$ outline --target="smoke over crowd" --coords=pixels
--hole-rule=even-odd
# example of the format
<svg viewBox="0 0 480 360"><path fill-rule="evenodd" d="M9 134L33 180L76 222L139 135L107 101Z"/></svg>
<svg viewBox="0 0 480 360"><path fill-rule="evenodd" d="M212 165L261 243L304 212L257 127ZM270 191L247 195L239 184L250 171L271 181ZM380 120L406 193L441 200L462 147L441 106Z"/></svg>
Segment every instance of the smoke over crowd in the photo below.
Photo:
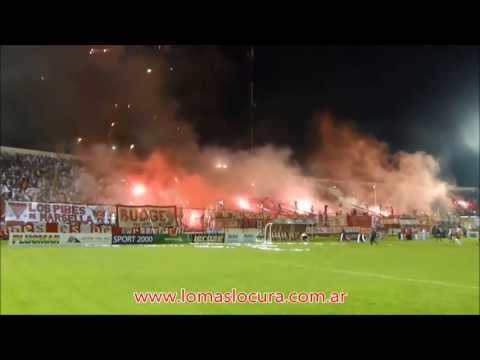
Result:
<svg viewBox="0 0 480 360"><path fill-rule="evenodd" d="M154 52L129 55L126 47L107 47L103 48L75 47L61 50L44 47L36 52L36 64L43 64L33 86L42 87L42 96L21 113L10 105L15 98L9 89L15 89L17 96L32 78L5 77L6 106L2 113L4 119L24 116L23 126L27 132L35 133L32 129L48 129L58 148L71 143L71 152L80 157L85 166L76 180L76 187L91 201L107 203L122 203L200 207L214 206L223 200L225 207L257 210L256 204L270 202L307 212L321 210L325 204L333 207L394 208L396 212L429 211L435 206L447 206L448 184L440 178L440 164L428 153L391 152L386 144L327 114L315 114L311 131L315 134L307 160L301 164L294 161L294 149L269 143L249 150L237 146L245 134L238 134L235 127L229 128L222 109L224 87L242 74L240 70L214 47L160 47ZM232 146L206 146L199 141L198 128L215 128ZM15 137L17 122L10 121L2 134L6 138ZM10 50L12 59L24 56L21 50ZM27 75L33 73L19 69L9 73ZM61 92L56 81L66 84ZM129 151L128 144L135 144L135 151ZM6 61L11 67L23 64ZM134 191L137 186L144 186L144 191ZM79 136L83 140L81 144L74 142ZM119 148L112 152L114 144Z"/></svg>
<svg viewBox="0 0 480 360"><path fill-rule="evenodd" d="M356 207L391 213L389 209L394 208L396 212L431 211L434 206L448 208L449 184L439 178L439 164L432 156L423 152L408 153L403 151L395 153L389 151L387 144L359 132L349 125L336 121L328 114L315 119L318 129L318 145L312 152L307 163L308 168L294 162L290 148L268 145L248 150L231 150L219 147L206 148L195 145L186 150L177 146L175 151L167 147L158 149L142 161L129 152L115 154L105 145L98 145L81 154L89 169L77 180L88 194L95 186L95 181L89 181L92 173L98 175L106 185L106 190L100 197L101 201L110 203L157 204L176 204L187 207L200 207L215 206L220 200L229 208L247 208L254 211L259 209L254 204L271 201L293 209L295 202L299 210L307 212L320 210L324 205L349 209ZM135 195L133 189L140 184L146 188L145 194ZM242 199L248 199L248 205L241 205Z"/></svg>

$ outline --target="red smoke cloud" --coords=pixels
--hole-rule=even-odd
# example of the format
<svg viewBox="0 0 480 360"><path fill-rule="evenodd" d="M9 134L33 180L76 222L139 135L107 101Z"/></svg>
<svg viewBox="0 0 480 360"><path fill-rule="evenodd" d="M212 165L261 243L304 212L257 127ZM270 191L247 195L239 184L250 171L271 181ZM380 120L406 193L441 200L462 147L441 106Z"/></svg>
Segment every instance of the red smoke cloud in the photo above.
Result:
<svg viewBox="0 0 480 360"><path fill-rule="evenodd" d="M396 212L410 212L414 210L429 210L436 201L447 203L448 184L439 179L439 164L433 157L423 152L409 153L403 152L391 153L387 144L363 134L346 124L335 122L330 115L322 115L315 119L318 126L317 140L319 144L309 156L308 166L315 177L341 180L334 190L329 189L329 195L322 194L318 178L307 176L301 167L291 161L291 149L272 146L259 147L251 151L231 151L220 148L199 149L194 141L185 154L176 146L177 156L171 156L172 149L154 152L147 160L140 161L131 154L113 154L106 146L100 145L83 154L88 170L82 173L78 180L78 187L87 194L95 191L99 178L103 178L104 188L96 199L108 203L173 205L192 208L202 208L215 205L223 199L226 208L245 208L245 202L254 210L258 209L253 201L268 198L281 203L285 209L297 209L303 212L320 211L326 203L333 209L340 205L347 207L353 204L373 208L375 201L385 209L392 206ZM143 183L146 188L144 196L134 197L130 191L125 191L125 185ZM229 164L227 168L217 168L218 159ZM239 202L239 196L245 201Z"/></svg>
<svg viewBox="0 0 480 360"><path fill-rule="evenodd" d="M407 153L403 151L391 153L387 144L367 135L363 134L346 124L337 122L328 114L323 114L314 119L317 125L319 144L310 158L310 165L315 174L321 177L348 180L338 185L343 192L355 199L360 199L361 203L373 206L376 194L377 204L382 204L384 208L392 206L399 212L410 212L416 210L430 210L436 201L447 207L449 185L439 178L440 168L439 163L430 155L424 152Z"/></svg>

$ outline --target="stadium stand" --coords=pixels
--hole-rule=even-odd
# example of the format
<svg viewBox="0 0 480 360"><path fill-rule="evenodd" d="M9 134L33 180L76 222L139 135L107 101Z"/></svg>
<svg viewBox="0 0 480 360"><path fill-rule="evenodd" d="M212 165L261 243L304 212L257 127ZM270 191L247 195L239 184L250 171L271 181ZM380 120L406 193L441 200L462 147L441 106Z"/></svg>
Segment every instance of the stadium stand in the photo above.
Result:
<svg viewBox="0 0 480 360"><path fill-rule="evenodd" d="M50 202L76 202L81 201L80 193L76 190L73 180L82 165L71 156L47 152L13 148L7 147L0 147L0 164L2 171L0 178L0 188L1 200L33 201Z"/></svg>

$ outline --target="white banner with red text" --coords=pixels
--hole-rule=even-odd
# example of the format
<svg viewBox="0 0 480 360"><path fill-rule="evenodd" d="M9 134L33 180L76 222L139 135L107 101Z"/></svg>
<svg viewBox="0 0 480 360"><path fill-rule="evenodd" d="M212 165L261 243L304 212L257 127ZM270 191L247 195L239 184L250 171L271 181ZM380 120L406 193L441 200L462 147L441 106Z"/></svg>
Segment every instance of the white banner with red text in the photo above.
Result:
<svg viewBox="0 0 480 360"><path fill-rule="evenodd" d="M69 224L73 223L88 224L109 224L112 220L112 214L115 214L115 207L107 205L96 205L76 204L54 203L31 202L11 201L5 201L5 219L6 223L11 222L36 223L60 223Z"/></svg>

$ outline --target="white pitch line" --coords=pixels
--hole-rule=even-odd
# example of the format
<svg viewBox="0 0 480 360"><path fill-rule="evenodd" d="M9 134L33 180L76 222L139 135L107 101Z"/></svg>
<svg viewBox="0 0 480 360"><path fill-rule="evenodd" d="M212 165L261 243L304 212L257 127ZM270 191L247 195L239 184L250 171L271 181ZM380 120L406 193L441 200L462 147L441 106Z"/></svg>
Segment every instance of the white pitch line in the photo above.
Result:
<svg viewBox="0 0 480 360"><path fill-rule="evenodd" d="M373 277L390 280L402 281L422 283L433 285L437 285L451 287L457 287L471 289L479 289L479 286L471 286L467 285L444 282L440 281L406 278L402 278L386 275L375 273L362 272L358 272L346 270L340 270L325 268L321 268L309 266L305 266L293 264L278 262L268 261L267 263L286 266L313 270L318 270L330 272L335 273L345 274L357 276L369 277Z"/></svg>

